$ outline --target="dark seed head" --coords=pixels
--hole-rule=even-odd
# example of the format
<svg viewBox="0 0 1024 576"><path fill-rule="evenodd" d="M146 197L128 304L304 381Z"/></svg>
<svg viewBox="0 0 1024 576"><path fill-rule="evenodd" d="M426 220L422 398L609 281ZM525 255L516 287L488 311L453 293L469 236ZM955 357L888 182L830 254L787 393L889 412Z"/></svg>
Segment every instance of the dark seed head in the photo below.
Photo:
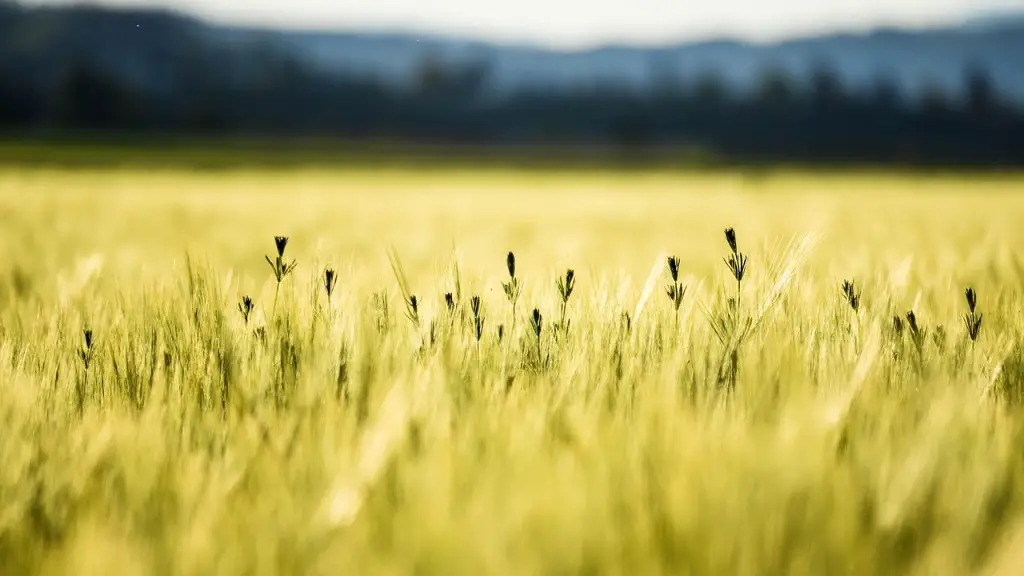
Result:
<svg viewBox="0 0 1024 576"><path fill-rule="evenodd" d="M446 293L444 297L446 306L450 312L454 309L454 299L452 293Z"/></svg>
<svg viewBox="0 0 1024 576"><path fill-rule="evenodd" d="M409 303L410 307L414 313L418 311L418 300L416 296L412 294L409 298Z"/></svg>
<svg viewBox="0 0 1024 576"><path fill-rule="evenodd" d="M507 255L507 267L509 274L510 278L515 278L515 274L516 266L515 257L514 253L510 251Z"/></svg>
<svg viewBox="0 0 1024 576"><path fill-rule="evenodd" d="M574 279L575 275L574 270L568 268L564 279L558 279L556 283L559 293L563 301L567 302L574 290Z"/></svg>
<svg viewBox="0 0 1024 576"><path fill-rule="evenodd" d="M335 286L337 281L337 276L335 270L327 268L324 273L324 285L328 296L332 295Z"/></svg>
<svg viewBox="0 0 1024 576"><path fill-rule="evenodd" d="M475 316L479 316L480 304L480 296L473 296L470 301L471 305L471 309L474 315Z"/></svg>
<svg viewBox="0 0 1024 576"><path fill-rule="evenodd" d="M671 278L673 282L678 281L679 268L680 264L680 258L673 256L668 256L668 266Z"/></svg>
<svg viewBox="0 0 1024 576"><path fill-rule="evenodd" d="M243 296L240 303L239 302L238 308L245 322L248 323L250 314L251 314L253 307L253 302L250 296Z"/></svg>
<svg viewBox="0 0 1024 576"><path fill-rule="evenodd" d="M897 315L893 317L893 326L894 330L897 334L901 334L903 330L903 321L901 317Z"/></svg>
<svg viewBox="0 0 1024 576"><path fill-rule="evenodd" d="M278 255L279 256L283 257L283 255L289 239L288 237L280 236L275 236L274 240Z"/></svg>
<svg viewBox="0 0 1024 576"><path fill-rule="evenodd" d="M915 333L918 332L918 326L915 313L912 311L908 311L906 316L910 330Z"/></svg>
<svg viewBox="0 0 1024 576"><path fill-rule="evenodd" d="M848 280L844 280L842 286L842 291L851 308L856 312L859 310L860 297L856 290L854 283Z"/></svg>
<svg viewBox="0 0 1024 576"><path fill-rule="evenodd" d="M93 331L90 329L85 329L83 333L85 345L86 349L91 349L93 342Z"/></svg>
<svg viewBox="0 0 1024 576"><path fill-rule="evenodd" d="M975 312L977 301L977 294L973 288L967 288L965 291L965 295L969 309L971 313Z"/></svg>
<svg viewBox="0 0 1024 576"><path fill-rule="evenodd" d="M478 316L474 318L474 330L477 342L481 340L483 334L484 324L484 319Z"/></svg>
<svg viewBox="0 0 1024 576"><path fill-rule="evenodd" d="M725 236L728 244L733 253L738 252L736 235L734 229L730 227L725 230Z"/></svg>

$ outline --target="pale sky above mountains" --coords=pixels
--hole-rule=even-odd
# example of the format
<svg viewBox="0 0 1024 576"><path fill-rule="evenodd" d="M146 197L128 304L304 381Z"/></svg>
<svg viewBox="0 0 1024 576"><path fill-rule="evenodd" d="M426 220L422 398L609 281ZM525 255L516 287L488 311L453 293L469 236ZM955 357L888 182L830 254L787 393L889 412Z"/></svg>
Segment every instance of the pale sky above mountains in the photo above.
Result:
<svg viewBox="0 0 1024 576"><path fill-rule="evenodd" d="M913 27L940 25L959 21L967 16L995 10L1024 10L1024 0L703 0L388 0L93 0L89 2L115 6L158 6L179 10L217 22L275 27L380 31L409 31L460 35L501 42L525 42L568 48L610 43L656 44L728 35L753 40L766 40L840 30L862 29L880 25L895 25ZM81 0L22 0L27 5L77 3Z"/></svg>

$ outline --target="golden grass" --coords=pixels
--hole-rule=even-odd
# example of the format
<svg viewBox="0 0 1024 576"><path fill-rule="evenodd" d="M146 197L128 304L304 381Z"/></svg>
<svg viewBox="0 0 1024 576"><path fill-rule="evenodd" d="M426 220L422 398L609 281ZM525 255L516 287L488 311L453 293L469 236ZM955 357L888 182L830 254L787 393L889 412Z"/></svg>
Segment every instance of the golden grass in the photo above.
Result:
<svg viewBox="0 0 1024 576"><path fill-rule="evenodd" d="M1024 452L1022 315L1024 197L1020 178L778 175L756 180L732 174L630 175L286 171L205 173L177 171L10 171L0 172L0 572L7 574L501 574L632 573L655 574L1014 574L1021 559ZM740 308L752 327L738 346L737 378L732 392L718 385L728 350L710 327L736 288L722 260L728 251L721 230L732 226L750 260ZM477 344L468 317L448 318L442 295L454 291L453 256L458 260L464 309L473 294L482 297L485 337ZM275 283L265 260L276 234L290 237L286 255L299 261L273 310ZM559 311L555 281L569 267L577 274L567 338L550 331ZM677 329L665 291L667 255L677 255L687 287ZM976 287L984 323L976 346L965 338L963 289ZM501 286L510 249L524 288L514 324ZM919 353L906 331L897 337L891 319L911 310L927 333ZM395 270L400 268L418 302L420 326L408 321ZM856 317L840 297L843 279L855 279L864 300ZM327 265L339 271L337 292L329 305L318 282ZM93 330L95 343L88 371L79 356L85 327ZM252 295L257 308L247 326L236 308L242 295ZM375 293L388 296L388 328L379 331ZM528 316L536 307L545 317L540 342L530 332Z"/></svg>

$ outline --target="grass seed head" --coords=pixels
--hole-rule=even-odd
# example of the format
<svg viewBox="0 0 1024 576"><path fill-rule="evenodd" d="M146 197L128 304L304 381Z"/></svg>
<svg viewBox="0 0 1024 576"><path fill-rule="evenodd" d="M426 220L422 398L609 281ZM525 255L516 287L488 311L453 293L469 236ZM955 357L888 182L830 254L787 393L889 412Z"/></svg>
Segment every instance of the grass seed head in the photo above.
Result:
<svg viewBox="0 0 1024 576"><path fill-rule="evenodd" d="M85 369L88 370L90 366L94 351L93 347L94 343L92 330L87 328L83 332L83 344L78 353Z"/></svg>
<svg viewBox="0 0 1024 576"><path fill-rule="evenodd" d="M849 280L844 280L842 286L843 295L851 308L854 312L858 312L860 303L860 294L856 289L854 282Z"/></svg>
<svg viewBox="0 0 1024 576"><path fill-rule="evenodd" d="M333 294L337 281L337 276L335 270L331 268L326 268L324 272L324 276L323 280L325 289L329 300Z"/></svg>
<svg viewBox="0 0 1024 576"><path fill-rule="evenodd" d="M687 290L687 286L677 282L673 282L667 286L666 291L667 295L672 303L675 311L679 309Z"/></svg>
<svg viewBox="0 0 1024 576"><path fill-rule="evenodd" d="M473 295L470 300L470 305L473 316L473 322L474 332L477 342L479 343L483 334L484 324L484 320L480 313L481 307L481 301L479 296Z"/></svg>
<svg viewBox="0 0 1024 576"><path fill-rule="evenodd" d="M983 314L977 313L976 309L977 305L977 295L975 290L969 287L965 291L965 296L968 307L968 313L964 315L964 321L968 336L972 342L976 341L980 334L980 329L982 325Z"/></svg>
<svg viewBox="0 0 1024 576"><path fill-rule="evenodd" d="M668 269L672 282L676 282L678 281L680 265L680 259L675 256L669 256L667 259Z"/></svg>
<svg viewBox="0 0 1024 576"><path fill-rule="evenodd" d="M446 307L450 315L454 312L455 304L453 294L449 292L444 295L444 299Z"/></svg>
<svg viewBox="0 0 1024 576"><path fill-rule="evenodd" d="M474 331L477 342L479 342L482 338L484 327L484 318L477 313L474 313L473 321Z"/></svg>
<svg viewBox="0 0 1024 576"><path fill-rule="evenodd" d="M927 331L924 327L919 325L918 320L913 310L907 312L906 316L908 329L911 337L915 345L920 349L924 344Z"/></svg>
<svg viewBox="0 0 1024 576"><path fill-rule="evenodd" d="M514 310L522 290L522 284L515 275L516 269L516 263L514 253L510 251L507 255L506 262L509 275L509 281L502 283L503 289L507 299L512 305Z"/></svg>
<svg viewBox="0 0 1024 576"><path fill-rule="evenodd" d="M278 257L283 257L289 238L284 236L275 236L274 239Z"/></svg>
<svg viewBox="0 0 1024 576"><path fill-rule="evenodd" d="M573 292L575 284L574 280L575 276L574 270L570 269L566 273L564 278L559 278L556 283L560 296L563 302L564 303L568 301Z"/></svg>
<svg viewBox="0 0 1024 576"><path fill-rule="evenodd" d="M677 313L687 289L687 287L679 282L680 259L674 255L667 258L668 270L671 282L666 286L666 293L673 305L674 309Z"/></svg>
<svg viewBox="0 0 1024 576"><path fill-rule="evenodd" d="M902 334L903 330L903 321L901 317L894 314L892 323L894 332L898 336Z"/></svg>
<svg viewBox="0 0 1024 576"><path fill-rule="evenodd" d="M915 313L911 310L906 313L906 317L908 324L910 330L912 334L918 332L919 330Z"/></svg>
<svg viewBox="0 0 1024 576"><path fill-rule="evenodd" d="M238 308L243 318L245 324L248 324L250 316L253 310L253 302L250 296L247 295L242 297L238 305Z"/></svg>
<svg viewBox="0 0 1024 576"><path fill-rule="evenodd" d="M265 258L272 270L278 284L286 277L294 271L297 265L297 261L288 262L284 260L284 252L288 242L288 238L281 236L275 236L274 240L277 252L277 256L272 260L268 254Z"/></svg>
<svg viewBox="0 0 1024 576"><path fill-rule="evenodd" d="M539 339L541 335L543 324L543 317L538 308L534 308L530 320L531 327L536 337Z"/></svg>
<svg viewBox="0 0 1024 576"><path fill-rule="evenodd" d="M725 235L727 243L729 247L734 254L738 254L738 248L735 230L730 227L725 230Z"/></svg>
<svg viewBox="0 0 1024 576"><path fill-rule="evenodd" d="M728 228L725 232L726 239L730 249L731 253L729 257L724 259L724 261L738 283L742 282L745 275L748 260L746 255L738 251L738 246L735 232L733 228Z"/></svg>

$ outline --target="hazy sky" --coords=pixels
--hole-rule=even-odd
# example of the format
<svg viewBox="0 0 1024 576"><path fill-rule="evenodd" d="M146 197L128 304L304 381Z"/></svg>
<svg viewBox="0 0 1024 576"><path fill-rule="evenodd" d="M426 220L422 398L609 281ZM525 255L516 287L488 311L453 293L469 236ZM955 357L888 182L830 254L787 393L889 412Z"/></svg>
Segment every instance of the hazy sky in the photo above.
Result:
<svg viewBox="0 0 1024 576"><path fill-rule="evenodd" d="M393 29L468 35L502 41L524 41L571 47L607 42L655 43L728 34L753 39L767 39L826 30L857 28L880 24L925 25L945 23L969 13L997 9L1024 9L1024 0L585 0L160 0L98 0L101 4L162 6L185 11L219 21L289 27ZM78 0L24 0L25 4L54 3L73 3Z"/></svg>

